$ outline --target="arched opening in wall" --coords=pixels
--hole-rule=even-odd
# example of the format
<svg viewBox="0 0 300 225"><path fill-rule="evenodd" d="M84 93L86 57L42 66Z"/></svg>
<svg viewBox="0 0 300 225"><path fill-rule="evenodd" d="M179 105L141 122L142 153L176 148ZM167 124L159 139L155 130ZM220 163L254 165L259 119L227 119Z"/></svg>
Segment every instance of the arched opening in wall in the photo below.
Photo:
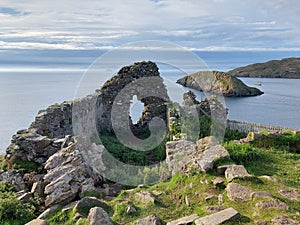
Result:
<svg viewBox="0 0 300 225"><path fill-rule="evenodd" d="M133 124L136 124L142 115L143 110L144 108L144 104L140 101L138 100L136 95L134 95L132 101L131 99L130 108L130 116Z"/></svg>

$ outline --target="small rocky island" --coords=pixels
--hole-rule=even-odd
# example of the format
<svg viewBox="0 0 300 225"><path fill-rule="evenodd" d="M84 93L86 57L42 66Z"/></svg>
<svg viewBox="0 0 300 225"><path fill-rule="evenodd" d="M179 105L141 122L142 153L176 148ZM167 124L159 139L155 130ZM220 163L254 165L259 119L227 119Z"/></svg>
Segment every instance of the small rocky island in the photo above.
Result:
<svg viewBox="0 0 300 225"><path fill-rule="evenodd" d="M222 95L226 97L239 97L256 96L264 93L258 89L253 87L249 87L245 84L239 79L227 73L216 71L201 71L190 75L188 75L176 81L178 83L186 87L187 87L201 91L210 92L214 92Z"/></svg>
<svg viewBox="0 0 300 225"><path fill-rule="evenodd" d="M273 60L263 63L257 63L242 67L237 68L233 70L226 72L230 75L240 77L255 77L276 78L295 78L299 79L300 77L300 58L284 58L286 59L278 60Z"/></svg>

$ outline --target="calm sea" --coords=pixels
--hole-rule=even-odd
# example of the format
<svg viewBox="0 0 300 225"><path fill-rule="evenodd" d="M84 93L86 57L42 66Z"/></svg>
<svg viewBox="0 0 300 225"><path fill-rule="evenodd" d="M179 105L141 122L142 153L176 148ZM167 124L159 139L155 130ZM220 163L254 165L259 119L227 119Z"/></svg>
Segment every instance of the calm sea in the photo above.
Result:
<svg viewBox="0 0 300 225"><path fill-rule="evenodd" d="M0 51L0 153L3 153L10 142L11 136L19 129L27 128L33 120L38 111L45 108L51 104L73 99L76 94L77 87L80 86L84 73L92 62L104 52L96 51L28 51L22 51L8 52ZM286 79L261 79L263 85L259 87L265 94L257 97L237 98L226 98L226 105L229 110L229 118L232 119L278 125L293 128L300 128L300 96L299 92L300 80ZM286 57L300 57L300 52L196 52L206 63L210 69L225 71L241 66L257 62L264 62L273 59L280 59ZM164 65L160 65L160 72L165 79L170 95L177 99L185 89L176 85L174 81L185 74L178 70L172 70ZM107 70L108 77L100 77L93 81L90 89L92 93L95 88L100 88L104 81L108 78L112 76L116 69L115 67ZM253 86L257 80L249 78L241 79L247 84ZM141 108L137 103L133 108L138 112Z"/></svg>

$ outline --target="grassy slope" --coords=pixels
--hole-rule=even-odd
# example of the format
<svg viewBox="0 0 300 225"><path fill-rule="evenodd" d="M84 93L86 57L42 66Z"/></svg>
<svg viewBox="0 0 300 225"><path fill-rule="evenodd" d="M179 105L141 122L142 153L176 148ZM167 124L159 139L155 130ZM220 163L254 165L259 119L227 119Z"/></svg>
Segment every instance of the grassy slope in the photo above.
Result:
<svg viewBox="0 0 300 225"><path fill-rule="evenodd" d="M293 188L299 189L300 185L300 155L295 152L294 146L289 146L282 140L274 142L273 138L267 136L263 140L254 142L250 144L237 144L230 142L224 145L231 155L231 160L215 162L218 164L231 163L243 164L254 177L246 180L236 180L234 181L249 187L254 191L269 191L274 197L283 201L289 205L289 209L283 212L278 210L271 209L267 210L259 210L260 215L256 217L253 216L255 204L262 199L242 203L230 201L227 197L224 188L217 189L213 187L212 181L216 176L215 172L207 173L199 173L195 170L190 176L177 174L167 181L156 184L148 187L125 190L115 199L106 203L110 206L108 211L113 220L118 224L134 224L138 219L154 214L167 222L195 213L201 216L209 214L205 210L205 206L212 205L218 205L218 199L214 198L205 202L206 193L223 194L224 207L233 207L241 213L242 217L232 224L254 224L254 220L265 220L269 221L278 214L285 214L295 219L299 219L296 213L300 210L300 202L293 202L286 199L279 195L278 191L282 189ZM157 201L155 205L141 203L134 200L134 193L145 189L154 194L158 192L162 194L156 194ZM48 220L53 224L76 224L71 218L74 214L65 212L65 214L57 213ZM279 179L279 184L258 177L262 175L269 175ZM127 215L126 210L128 205L133 205L138 211ZM298 140L299 136L290 134L289 140ZM60 223L59 217L64 218L64 222ZM185 203L187 197L189 205ZM87 220L82 220L83 225Z"/></svg>
<svg viewBox="0 0 300 225"><path fill-rule="evenodd" d="M249 65L244 67L240 67L230 71L227 73L233 76L244 77L259 77L280 78L300 78L300 58L285 58L287 59L279 60L275 60L269 61L265 63L258 63Z"/></svg>

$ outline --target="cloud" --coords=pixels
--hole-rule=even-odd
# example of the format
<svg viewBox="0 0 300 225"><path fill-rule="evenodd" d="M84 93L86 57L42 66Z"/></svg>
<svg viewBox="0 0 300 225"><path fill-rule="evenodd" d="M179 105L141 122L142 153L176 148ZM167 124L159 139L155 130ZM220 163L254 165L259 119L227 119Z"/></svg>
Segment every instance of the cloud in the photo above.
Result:
<svg viewBox="0 0 300 225"><path fill-rule="evenodd" d="M142 0L138 1L104 0L100 1L88 0L84 2L77 0L45 0L42 5L39 0L20 1L12 0L8 3L4 1L0 2L0 38L1 48L20 48L81 49L104 48L108 46L118 46L129 42L152 39L175 42L189 48L206 49L210 46L217 46L211 49L258 49L299 48L300 25L300 2L296 0L285 1L281 0L246 0L242 1L236 0L188 0L184 1L178 0Z"/></svg>

